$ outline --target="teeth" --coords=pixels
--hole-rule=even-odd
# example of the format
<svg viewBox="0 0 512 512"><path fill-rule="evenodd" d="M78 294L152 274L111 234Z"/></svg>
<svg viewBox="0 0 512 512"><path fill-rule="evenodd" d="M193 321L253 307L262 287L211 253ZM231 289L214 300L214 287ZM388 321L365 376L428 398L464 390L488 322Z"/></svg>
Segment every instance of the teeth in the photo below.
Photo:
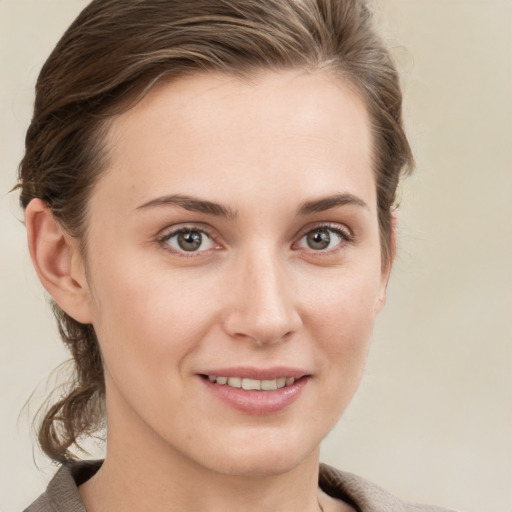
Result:
<svg viewBox="0 0 512 512"><path fill-rule="evenodd" d="M229 377L227 380L227 384L232 387L239 388L241 388L242 384L242 379L238 377Z"/></svg>
<svg viewBox="0 0 512 512"><path fill-rule="evenodd" d="M242 388L245 390L260 390L261 388L261 381L253 379L245 378L242 381Z"/></svg>
<svg viewBox="0 0 512 512"><path fill-rule="evenodd" d="M265 380L261 381L261 389L264 390L273 390L277 389L277 381L275 380Z"/></svg>
<svg viewBox="0 0 512 512"><path fill-rule="evenodd" d="M239 388L246 390L258 390L269 391L283 388L283 387L292 385L296 379L292 377L282 377L272 380L260 380L247 378L233 377L217 377L213 376L208 376L209 381L215 383L222 385L228 385L232 387Z"/></svg>

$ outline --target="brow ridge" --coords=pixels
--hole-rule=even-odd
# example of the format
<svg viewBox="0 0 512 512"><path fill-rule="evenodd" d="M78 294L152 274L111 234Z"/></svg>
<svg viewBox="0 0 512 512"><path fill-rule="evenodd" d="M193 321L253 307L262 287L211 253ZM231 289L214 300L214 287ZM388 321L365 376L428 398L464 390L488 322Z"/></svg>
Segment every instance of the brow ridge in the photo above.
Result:
<svg viewBox="0 0 512 512"><path fill-rule="evenodd" d="M155 198L137 207L136 210L141 210L145 209L170 205L175 205L187 210L215 216L230 218L235 218L238 213L234 210L218 203L186 195L178 194L174 194Z"/></svg>
<svg viewBox="0 0 512 512"><path fill-rule="evenodd" d="M298 215L308 215L347 205L354 205L363 208L368 209L368 205L361 199L349 193L339 193L315 200L304 202L298 209Z"/></svg>

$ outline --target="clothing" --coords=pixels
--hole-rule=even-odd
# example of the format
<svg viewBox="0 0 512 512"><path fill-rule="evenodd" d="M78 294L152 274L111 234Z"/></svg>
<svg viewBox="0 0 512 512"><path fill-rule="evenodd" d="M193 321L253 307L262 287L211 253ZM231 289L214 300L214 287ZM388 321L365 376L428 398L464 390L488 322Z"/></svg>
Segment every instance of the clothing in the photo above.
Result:
<svg viewBox="0 0 512 512"><path fill-rule="evenodd" d="M402 501L373 484L358 476L338 470L321 463L319 478L319 484L323 491L335 498L342 500L352 505L359 512L451 512L447 509L417 504L406 503ZM78 491L78 486L91 478L101 465L102 461L83 461L62 466L48 485L47 490L31 505L23 512L87 512Z"/></svg>

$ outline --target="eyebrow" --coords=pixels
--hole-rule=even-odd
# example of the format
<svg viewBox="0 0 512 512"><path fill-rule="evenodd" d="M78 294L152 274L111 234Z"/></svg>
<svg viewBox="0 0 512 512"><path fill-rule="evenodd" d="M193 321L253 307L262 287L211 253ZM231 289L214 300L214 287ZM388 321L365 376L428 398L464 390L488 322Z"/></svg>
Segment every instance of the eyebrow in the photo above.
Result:
<svg viewBox="0 0 512 512"><path fill-rule="evenodd" d="M151 200L137 207L136 210L141 210L156 207L171 205L175 205L187 210L206 214L216 216L228 218L235 218L237 215L237 211L217 203L185 195L177 194L175 195L163 196Z"/></svg>
<svg viewBox="0 0 512 512"><path fill-rule="evenodd" d="M187 210L226 218L233 219L237 217L237 211L217 203L185 195L177 194L155 198L137 207L136 210L140 210L170 205L175 205ZM361 199L349 193L340 193L315 200L304 202L298 209L298 215L304 216L347 205L355 205L364 208L368 208L367 204Z"/></svg>
<svg viewBox="0 0 512 512"><path fill-rule="evenodd" d="M315 213L322 212L330 209L347 205L355 205L363 208L368 209L368 205L361 199L349 193L339 193L316 200L304 202L298 209L298 215L309 215Z"/></svg>

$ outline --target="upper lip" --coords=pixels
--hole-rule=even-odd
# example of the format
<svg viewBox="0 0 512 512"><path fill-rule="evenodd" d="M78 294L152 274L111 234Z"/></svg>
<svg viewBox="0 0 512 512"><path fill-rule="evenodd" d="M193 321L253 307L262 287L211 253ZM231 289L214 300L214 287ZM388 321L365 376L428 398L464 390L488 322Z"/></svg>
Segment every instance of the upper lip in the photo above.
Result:
<svg viewBox="0 0 512 512"><path fill-rule="evenodd" d="M229 367L206 370L199 373L201 375L220 377L236 377L253 379L258 380L272 380L284 377L299 379L309 374L306 370L298 368L279 366L269 368L241 367Z"/></svg>

